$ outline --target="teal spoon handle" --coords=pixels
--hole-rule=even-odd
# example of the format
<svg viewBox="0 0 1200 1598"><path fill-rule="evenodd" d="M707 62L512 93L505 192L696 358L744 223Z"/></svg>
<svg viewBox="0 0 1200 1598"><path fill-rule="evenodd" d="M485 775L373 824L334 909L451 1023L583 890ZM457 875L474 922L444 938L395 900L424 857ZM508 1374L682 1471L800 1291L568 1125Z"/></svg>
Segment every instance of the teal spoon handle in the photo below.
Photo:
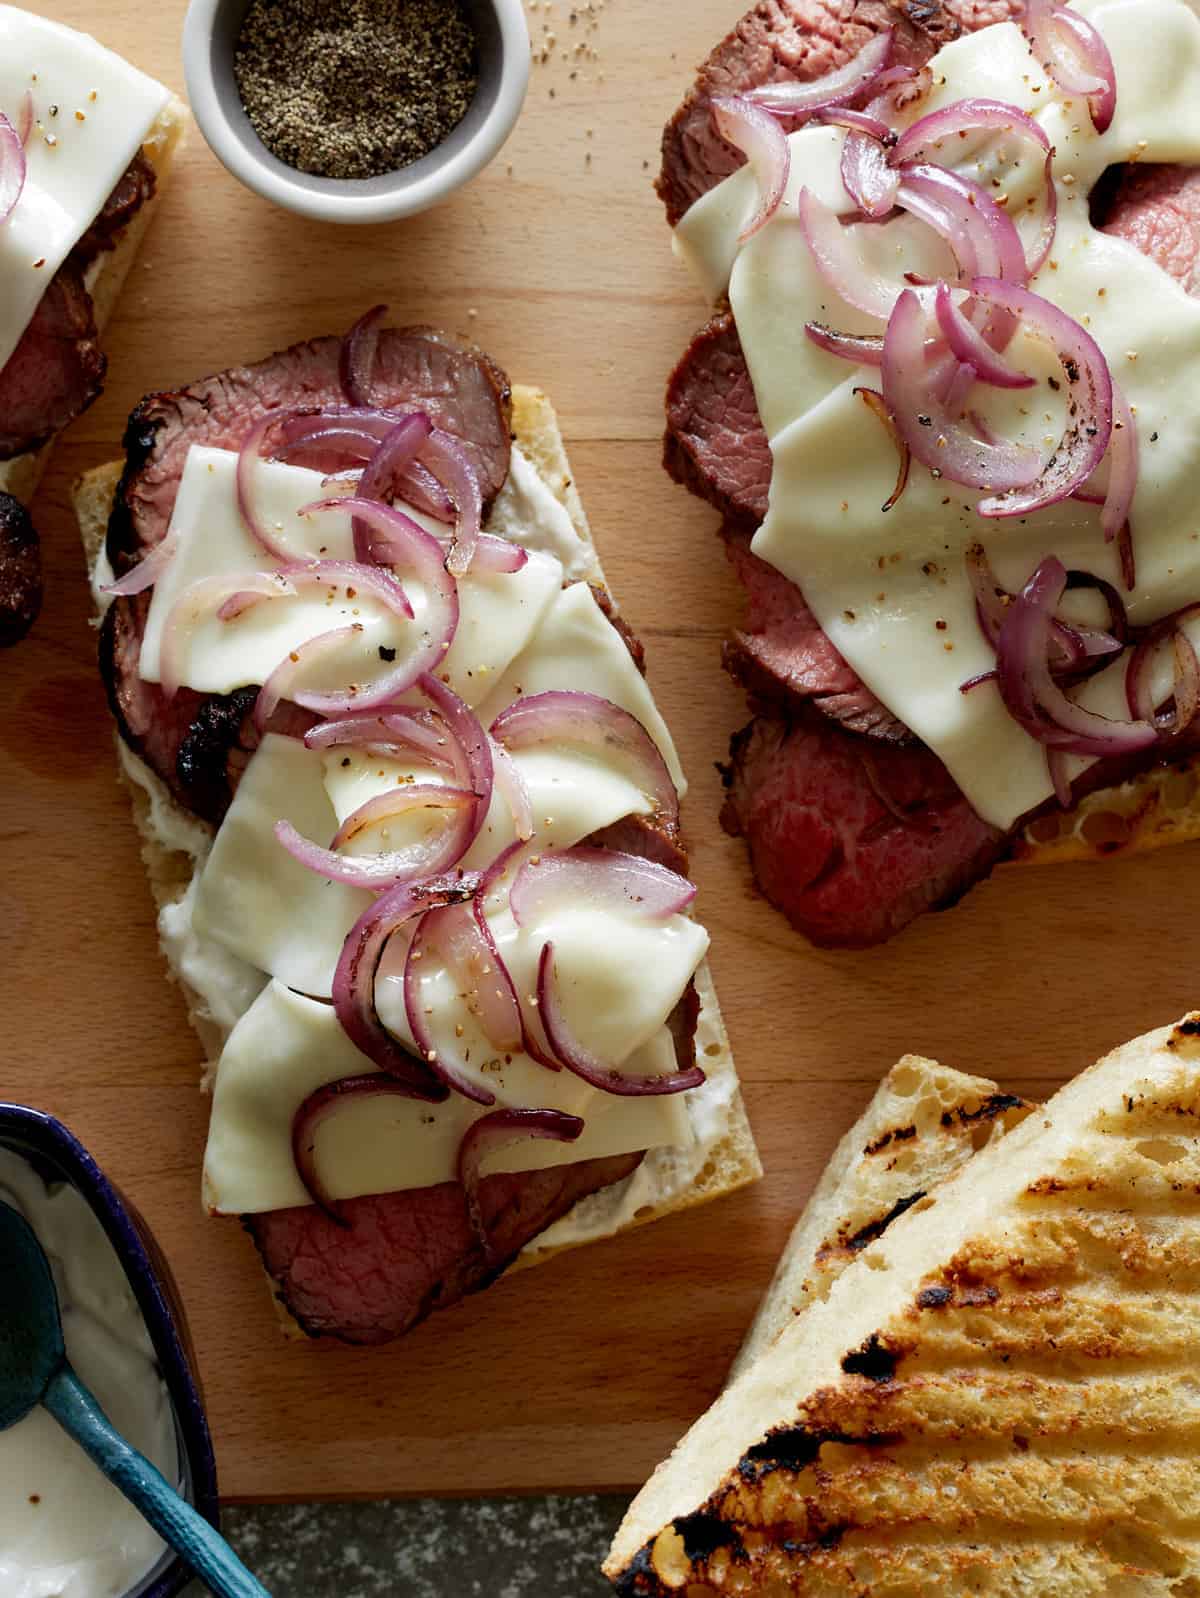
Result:
<svg viewBox="0 0 1200 1598"><path fill-rule="evenodd" d="M271 1598L267 1591L243 1565L216 1530L176 1492L155 1467L116 1431L92 1394L65 1361L45 1391L42 1402L62 1428L86 1451L109 1479L130 1500L170 1547L180 1554L219 1598Z"/></svg>

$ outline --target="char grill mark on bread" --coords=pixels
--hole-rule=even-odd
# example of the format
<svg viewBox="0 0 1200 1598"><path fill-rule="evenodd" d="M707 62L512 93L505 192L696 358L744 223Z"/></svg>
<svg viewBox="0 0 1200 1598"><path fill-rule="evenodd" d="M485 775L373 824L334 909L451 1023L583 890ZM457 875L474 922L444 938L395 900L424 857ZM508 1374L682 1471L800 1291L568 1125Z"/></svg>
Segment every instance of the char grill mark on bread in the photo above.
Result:
<svg viewBox="0 0 1200 1598"><path fill-rule="evenodd" d="M690 1433L634 1504L605 1570L627 1598L737 1594L904 1592L1104 1598L1124 1592L1179 1598L1200 1583L1194 1370L1200 1347L1194 1304L1200 1273L1196 1196L1200 1168L1200 1016L1193 1015L1110 1054L911 1209L763 1354Z"/></svg>
<svg viewBox="0 0 1200 1598"><path fill-rule="evenodd" d="M86 408L100 393L107 364L99 346L93 303L84 283L83 266L69 257L52 278L30 324L0 374L0 460L7 460L38 449Z"/></svg>
<svg viewBox="0 0 1200 1598"><path fill-rule="evenodd" d="M42 602L42 571L39 540L25 507L12 495L0 492L0 648L15 644L24 636L37 618Z"/></svg>
<svg viewBox="0 0 1200 1598"><path fill-rule="evenodd" d="M340 339L325 337L294 345L253 365L230 369L179 390L152 394L143 399L129 419L125 435L126 465L110 521L107 550L114 569L120 576L165 535L187 454L192 445L237 450L254 423L273 409L315 410L347 403L339 376ZM397 410L423 409L436 424L460 440L480 475L486 509L507 478L511 441L511 391L505 374L482 352L427 328L387 329L380 333L373 376L371 403Z"/></svg>
<svg viewBox="0 0 1200 1598"><path fill-rule="evenodd" d="M902 746L850 736L815 713L789 718L767 709L732 740L721 821L728 833L746 838L756 881L767 898L817 945L861 948L885 940L921 912L951 905L1003 855L1008 839L977 817L939 760L923 745Z"/></svg>
<svg viewBox="0 0 1200 1598"><path fill-rule="evenodd" d="M1019 1096L1002 1093L993 1081L960 1073L918 1056L906 1056L883 1078L865 1111L840 1142L794 1228L771 1283L729 1375L736 1381L808 1305L827 1298L836 1280L862 1250L881 1237L896 1220L997 1135L1019 1123L1033 1107Z"/></svg>
<svg viewBox="0 0 1200 1598"><path fill-rule="evenodd" d="M816 79L847 61L878 33L889 27L895 30L894 60L919 67L958 31L959 24L940 0L897 0L893 5L886 0L760 0L701 65L696 83L663 132L661 170L655 185L673 227L694 201L743 164L745 158L716 134L705 101L712 95L737 94L771 82ZM789 132L798 124L791 118L783 123Z"/></svg>
<svg viewBox="0 0 1200 1598"><path fill-rule="evenodd" d="M332 1335L351 1344L379 1344L401 1336L428 1315L488 1286L532 1240L583 1198L628 1177L644 1157L638 1153L533 1171L487 1176L481 1184L480 1203L490 1239L502 1262L489 1264L469 1220L463 1189L456 1183L344 1201L341 1207L350 1224L348 1231L311 1204L244 1218L283 1305L308 1335Z"/></svg>

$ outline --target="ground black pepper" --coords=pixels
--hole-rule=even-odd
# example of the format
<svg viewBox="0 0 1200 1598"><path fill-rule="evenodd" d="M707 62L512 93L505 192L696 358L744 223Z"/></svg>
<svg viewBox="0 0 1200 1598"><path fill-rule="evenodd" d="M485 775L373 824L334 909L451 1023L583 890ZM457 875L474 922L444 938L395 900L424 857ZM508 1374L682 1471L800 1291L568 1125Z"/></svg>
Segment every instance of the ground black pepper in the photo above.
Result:
<svg viewBox="0 0 1200 1598"><path fill-rule="evenodd" d="M477 39L461 0L251 0L235 48L235 78L250 121L266 146L283 162L309 174L335 178L370 178L403 168L433 150L465 116L478 83Z"/></svg>

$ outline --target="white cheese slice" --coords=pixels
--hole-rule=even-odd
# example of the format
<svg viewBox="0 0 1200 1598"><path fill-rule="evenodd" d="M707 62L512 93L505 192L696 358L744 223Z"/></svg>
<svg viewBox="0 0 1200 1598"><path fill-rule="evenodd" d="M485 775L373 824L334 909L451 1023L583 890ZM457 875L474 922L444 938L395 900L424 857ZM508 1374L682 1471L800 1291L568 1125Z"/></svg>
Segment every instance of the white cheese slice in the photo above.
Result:
<svg viewBox="0 0 1200 1598"><path fill-rule="evenodd" d="M526 649L511 662L477 712L486 727L515 699L555 689L589 692L608 699L636 717L658 746L681 796L686 792L686 783L671 736L649 689L623 641L600 608L586 582L568 585L555 598Z"/></svg>
<svg viewBox="0 0 1200 1598"><path fill-rule="evenodd" d="M420 583L405 578L403 585L415 612L412 621L398 616L365 589L303 590L295 597L269 598L230 621L220 621L211 602L190 618L184 633L182 684L203 693L224 693L248 684L263 682L291 651L320 634L352 626L360 630L314 668L309 685L320 688L377 680L389 669L381 651L407 652L429 616L428 594ZM237 511L235 453L195 446L189 451L168 534L177 540L175 555L153 592L139 663L140 675L149 682L161 681L162 632L177 600L198 580L275 570L279 565L248 534ZM469 704L478 700L526 644L561 586L561 566L554 556L534 550L522 570L511 574L468 573L458 584L460 619L455 639L436 670ZM255 493L264 525L298 559L354 560L351 518L337 509L299 517L300 509L329 495L318 472L265 461L256 468ZM437 525L409 511L428 531Z"/></svg>
<svg viewBox="0 0 1200 1598"><path fill-rule="evenodd" d="M1014 520L985 520L974 509L980 496L914 467L904 494L887 515L880 508L895 484L898 457L892 439L852 392L857 383L879 387L879 371L852 367L804 346L803 323L827 320L850 331L872 331L872 319L837 306L807 258L795 216L784 211L739 253L733 235L744 207L748 175L736 175L697 204L678 230L678 249L696 259L711 288L728 278L733 309L775 462L768 514L753 549L798 584L826 633L870 688L942 758L980 816L1005 828L1052 795L1043 748L1012 722L991 685L962 694L960 684L995 664L977 624L963 556L970 543L982 542L1002 585L1018 590L1047 553L1118 583L1115 548L1104 544L1095 508L1072 502ZM1015 103L1036 115L1054 148L1059 227L1050 258L1030 286L1087 326L1136 412L1140 447L1139 478L1132 516L1139 586L1126 600L1131 621L1146 623L1200 594L1200 547L1194 509L1200 498L1200 304L1132 245L1091 228L1087 193L1108 165L1124 161L1200 163L1200 21L1181 0L1083 0L1078 8L1100 29L1114 57L1118 90L1113 126L1098 137L1084 106L1055 94L1012 23L961 37L933 60L935 92L913 115L977 94ZM977 387L970 400L1003 436L1023 437L1047 456L1063 431L1062 394L1048 386L1047 352L1023 340L1012 353L1039 380L1033 389L1008 393ZM802 180L845 213L847 199L836 195L842 133L824 128L794 134L791 195ZM1023 162L1011 185L1010 210L1028 188L1030 161ZM876 242L896 236L898 264L908 248L900 227L887 223ZM985 176L964 160L964 175Z"/></svg>
<svg viewBox="0 0 1200 1598"><path fill-rule="evenodd" d="M296 740L268 734L250 760L198 880L192 915L192 929L290 986L323 999L331 996L333 973L348 931L374 898L371 894L321 877L293 858L273 835L275 821L288 819L304 836L326 847L339 825L325 789L321 756Z"/></svg>
<svg viewBox="0 0 1200 1598"><path fill-rule="evenodd" d="M205 1202L221 1213L255 1213L309 1202L291 1161L291 1127L295 1112L309 1095L327 1082L373 1069L344 1035L330 1007L272 982L231 1033L218 1066L204 1167ZM317 1136L316 1157L325 1183L335 1199L422 1187L456 1179L457 1152L464 1131L484 1110L456 1094L439 1106L397 1097L350 1102L327 1119ZM483 1170L524 1170L687 1141L686 1113L678 1097L624 1099L593 1092L568 1073L540 1069L536 1106L584 1112L586 1127L576 1144L520 1144L485 1166ZM656 1059L664 1061L670 1037L654 1040Z"/></svg>
<svg viewBox="0 0 1200 1598"><path fill-rule="evenodd" d="M538 470L515 443L511 452L508 476L490 511L486 530L528 548L552 554L561 562L564 576L570 580L597 576L596 557L590 545L581 537L564 505L558 500Z"/></svg>
<svg viewBox="0 0 1200 1598"><path fill-rule="evenodd" d="M18 203L0 231L0 369L7 363L31 320L52 277L98 213L167 102L169 91L85 34L15 7L0 5L0 110L19 128L27 90L31 94L35 120L27 146L27 178Z"/></svg>

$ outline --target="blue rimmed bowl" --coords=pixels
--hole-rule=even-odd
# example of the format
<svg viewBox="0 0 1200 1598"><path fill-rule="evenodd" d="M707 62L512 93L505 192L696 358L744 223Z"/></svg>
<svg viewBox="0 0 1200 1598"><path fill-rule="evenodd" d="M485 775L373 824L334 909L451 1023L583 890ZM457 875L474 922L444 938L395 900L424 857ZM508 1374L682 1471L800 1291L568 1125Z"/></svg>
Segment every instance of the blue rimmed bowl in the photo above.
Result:
<svg viewBox="0 0 1200 1598"><path fill-rule="evenodd" d="M172 1405L181 1473L178 1490L216 1527L219 1516L215 1462L185 1316L173 1276L145 1220L106 1177L86 1149L62 1123L45 1112L0 1101L0 1147L22 1155L47 1182L67 1181L80 1192L98 1219L123 1266L147 1328ZM127 1591L126 1598L175 1598L191 1578L191 1571L168 1549L154 1567Z"/></svg>

